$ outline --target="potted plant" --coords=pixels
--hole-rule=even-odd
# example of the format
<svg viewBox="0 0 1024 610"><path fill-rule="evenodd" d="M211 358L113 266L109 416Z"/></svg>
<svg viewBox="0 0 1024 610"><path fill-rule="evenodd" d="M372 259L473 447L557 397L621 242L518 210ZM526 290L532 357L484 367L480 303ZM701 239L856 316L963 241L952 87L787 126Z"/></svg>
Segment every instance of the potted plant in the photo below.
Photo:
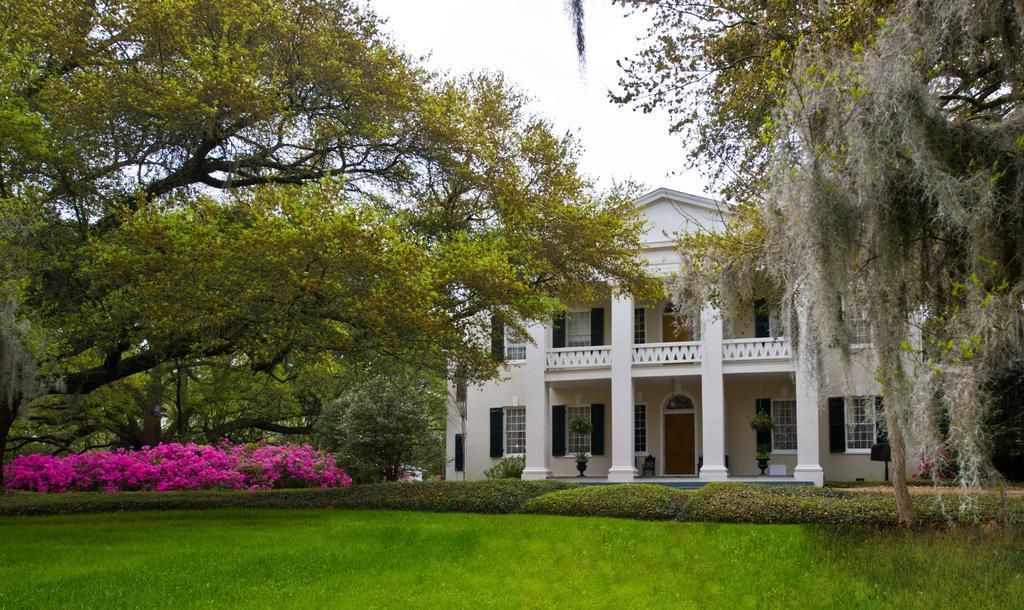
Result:
<svg viewBox="0 0 1024 610"><path fill-rule="evenodd" d="M771 415L761 410L749 419L749 426L757 433L769 432L774 426ZM757 447L757 462L761 476L765 475L771 453L771 443L760 443Z"/></svg>
<svg viewBox="0 0 1024 610"><path fill-rule="evenodd" d="M771 453L771 445L768 443L763 443L757 446L757 462L761 476L765 475Z"/></svg>
<svg viewBox="0 0 1024 610"><path fill-rule="evenodd" d="M773 427L773 423L771 415L763 411L757 413L749 419L749 424L752 429L759 432L771 430Z"/></svg>
<svg viewBox="0 0 1024 610"><path fill-rule="evenodd" d="M575 433L582 436L591 434L593 429L593 425L589 418L581 417L576 417L570 423L570 430ZM579 472L579 477L585 477L584 473L587 468L587 464L589 459L589 454L585 451L575 451L574 455L576 459L576 465Z"/></svg>

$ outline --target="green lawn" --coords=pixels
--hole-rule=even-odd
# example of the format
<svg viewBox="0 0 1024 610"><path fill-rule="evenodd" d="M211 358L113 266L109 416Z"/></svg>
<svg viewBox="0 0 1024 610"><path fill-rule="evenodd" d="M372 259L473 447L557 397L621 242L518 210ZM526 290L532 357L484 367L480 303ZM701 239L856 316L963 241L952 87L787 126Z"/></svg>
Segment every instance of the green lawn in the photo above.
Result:
<svg viewBox="0 0 1024 610"><path fill-rule="evenodd" d="M67 607L500 607L814 607L1024 608L1024 536L1002 532L842 532L814 526L639 522L614 519L354 511L265 509L102 514L0 519L0 608Z"/></svg>

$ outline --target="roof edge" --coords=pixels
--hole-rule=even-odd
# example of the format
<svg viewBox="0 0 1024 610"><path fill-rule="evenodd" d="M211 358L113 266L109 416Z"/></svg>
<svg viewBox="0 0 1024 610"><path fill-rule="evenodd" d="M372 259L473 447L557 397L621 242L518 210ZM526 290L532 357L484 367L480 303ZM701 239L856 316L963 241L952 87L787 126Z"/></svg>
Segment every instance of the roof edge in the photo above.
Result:
<svg viewBox="0 0 1024 610"><path fill-rule="evenodd" d="M635 205L642 208L647 206L661 199L666 199L699 207L710 210L717 211L721 210L726 205L713 199L701 196L691 194L665 187L661 187L645 194L640 197L635 201Z"/></svg>

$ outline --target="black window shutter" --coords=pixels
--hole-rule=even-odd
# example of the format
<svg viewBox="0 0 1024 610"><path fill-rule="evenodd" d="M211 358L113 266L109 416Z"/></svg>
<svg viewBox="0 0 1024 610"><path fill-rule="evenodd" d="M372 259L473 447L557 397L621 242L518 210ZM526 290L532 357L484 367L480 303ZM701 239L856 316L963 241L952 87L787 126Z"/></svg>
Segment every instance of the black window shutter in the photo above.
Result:
<svg viewBox="0 0 1024 610"><path fill-rule="evenodd" d="M499 407L490 409L490 457L503 457L503 409Z"/></svg>
<svg viewBox="0 0 1024 610"><path fill-rule="evenodd" d="M501 362L505 361L504 338L504 324L495 316L491 316L491 352L492 356L496 361Z"/></svg>
<svg viewBox="0 0 1024 610"><path fill-rule="evenodd" d="M566 453L566 409L564 405L556 405L552 407L552 456L564 456Z"/></svg>
<svg viewBox="0 0 1024 610"><path fill-rule="evenodd" d="M591 444L591 455L604 455L605 445L604 404L591 404L591 421L592 425Z"/></svg>
<svg viewBox="0 0 1024 610"><path fill-rule="evenodd" d="M846 436L845 398L841 397L828 397L830 452L835 453L845 453Z"/></svg>
<svg viewBox="0 0 1024 610"><path fill-rule="evenodd" d="M768 430L756 430L756 444L755 451L763 444L772 444L772 433L770 429ZM755 399L755 409L756 413L764 413L771 416L771 399L765 398L758 399Z"/></svg>
<svg viewBox="0 0 1024 610"><path fill-rule="evenodd" d="M462 434L455 434L454 461L454 465L455 471L460 472L464 471L464 459L463 436Z"/></svg>
<svg viewBox="0 0 1024 610"><path fill-rule="evenodd" d="M566 324L565 314L560 314L553 319L552 348L564 348L566 345L566 332L565 328Z"/></svg>
<svg viewBox="0 0 1024 610"><path fill-rule="evenodd" d="M874 396L875 415L876 437L876 443L888 443L887 424L883 425L884 413L883 396Z"/></svg>
<svg viewBox="0 0 1024 610"><path fill-rule="evenodd" d="M596 346L600 346L604 345L604 308L593 308L591 311L591 345Z"/></svg>
<svg viewBox="0 0 1024 610"><path fill-rule="evenodd" d="M754 303L755 329L755 338L766 338L770 336L770 314L766 299L756 299Z"/></svg>

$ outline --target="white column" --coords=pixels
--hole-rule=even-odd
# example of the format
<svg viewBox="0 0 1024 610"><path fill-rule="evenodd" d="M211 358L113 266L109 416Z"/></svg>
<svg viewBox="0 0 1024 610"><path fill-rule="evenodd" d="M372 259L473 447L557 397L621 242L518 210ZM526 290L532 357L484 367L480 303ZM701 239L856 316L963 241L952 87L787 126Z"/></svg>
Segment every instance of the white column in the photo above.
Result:
<svg viewBox="0 0 1024 610"><path fill-rule="evenodd" d="M633 445L633 435L634 399L632 371L633 325L634 306L632 296L613 296L611 307L611 463L608 473L608 481L625 482L632 481L636 475Z"/></svg>
<svg viewBox="0 0 1024 610"><path fill-rule="evenodd" d="M523 480L547 479L552 473L550 466L550 428L551 418L549 404L549 389L545 381L546 355L550 332L548 325L539 323L531 326L529 332L531 341L527 345L524 369L526 421L526 464L522 476Z"/></svg>
<svg viewBox="0 0 1024 610"><path fill-rule="evenodd" d="M795 368L795 386L797 418L797 464L794 469L795 480L809 481L821 487L824 479L823 470L820 464L820 440L819 417L820 394L817 368L814 359L814 348L807 323L808 319L806 306L802 303L797 303L797 314L799 322L799 346L794 346Z"/></svg>
<svg viewBox="0 0 1024 610"><path fill-rule="evenodd" d="M719 312L707 306L701 313L702 367L702 431L703 463L700 473L702 479L725 480L728 476L728 470L725 464L725 421L724 388L722 360L723 324Z"/></svg>

